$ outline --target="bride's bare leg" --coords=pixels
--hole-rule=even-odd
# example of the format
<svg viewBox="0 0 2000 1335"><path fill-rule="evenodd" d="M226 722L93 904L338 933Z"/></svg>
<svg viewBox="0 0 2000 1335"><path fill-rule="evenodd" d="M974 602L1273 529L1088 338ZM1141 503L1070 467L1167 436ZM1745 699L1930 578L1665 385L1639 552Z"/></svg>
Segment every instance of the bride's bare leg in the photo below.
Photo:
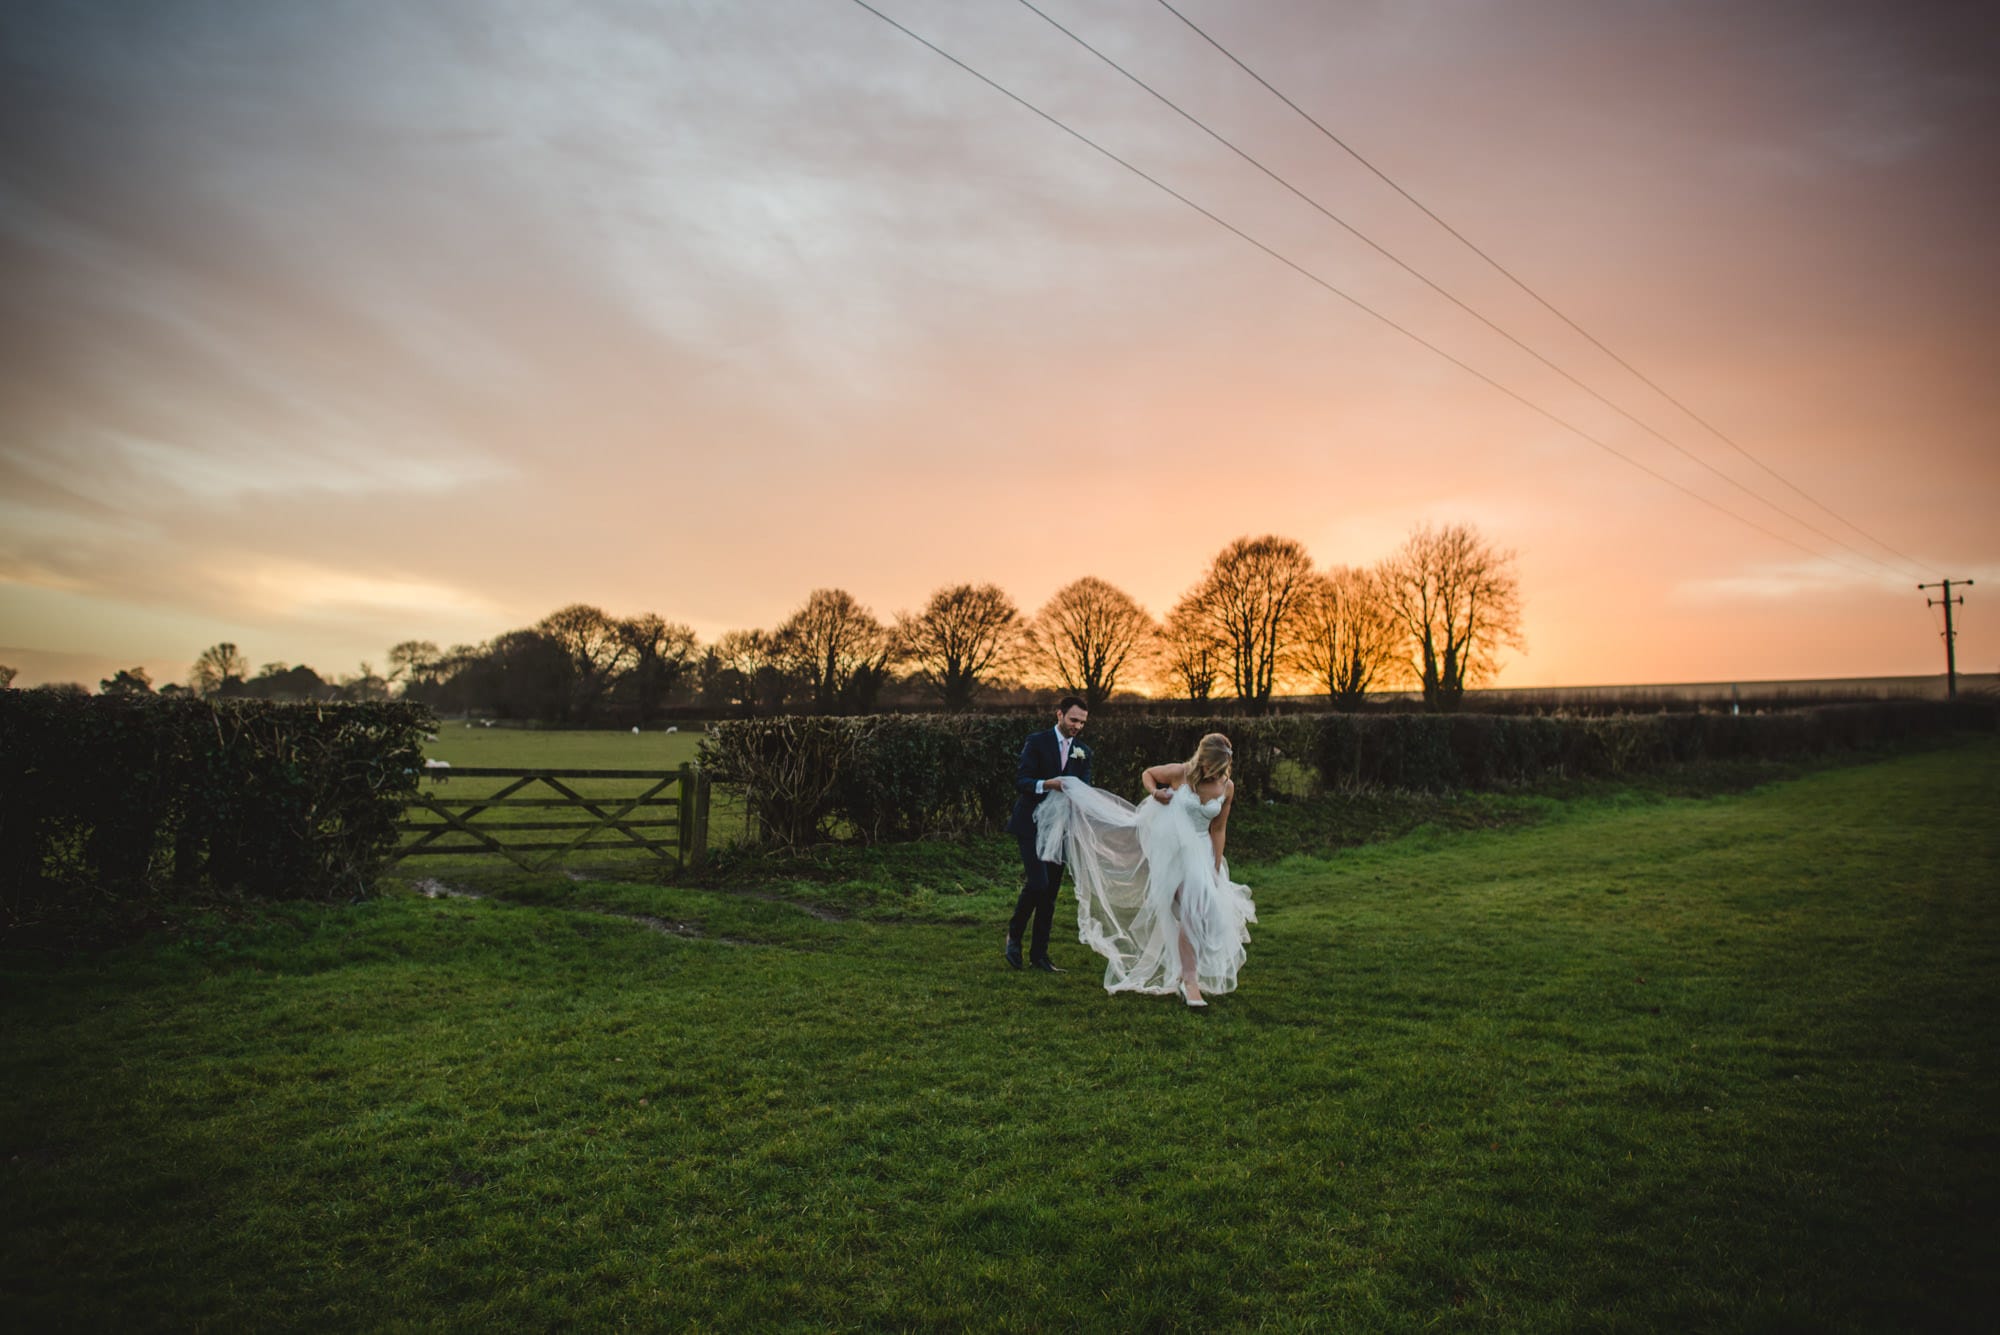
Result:
<svg viewBox="0 0 2000 1335"><path fill-rule="evenodd" d="M1185 929L1181 928L1179 932L1179 953L1181 965L1181 977L1187 998L1194 1001L1201 1000L1201 995L1197 974L1197 964L1195 948Z"/></svg>

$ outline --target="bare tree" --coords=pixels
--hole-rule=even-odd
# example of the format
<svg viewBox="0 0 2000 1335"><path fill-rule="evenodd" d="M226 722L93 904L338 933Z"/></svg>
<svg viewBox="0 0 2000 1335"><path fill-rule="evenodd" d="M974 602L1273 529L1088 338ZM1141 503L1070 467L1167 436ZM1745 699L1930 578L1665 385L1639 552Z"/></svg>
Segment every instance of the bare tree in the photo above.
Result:
<svg viewBox="0 0 2000 1335"><path fill-rule="evenodd" d="M1084 577L1058 590L1026 629L1026 640L1036 660L1052 674L1064 689L1084 697L1087 708L1095 709L1111 696L1121 678L1131 676L1154 639L1153 621L1139 604L1118 588L1097 577Z"/></svg>
<svg viewBox="0 0 2000 1335"><path fill-rule="evenodd" d="M690 627L677 623L669 623L656 614L647 613L617 622L616 631L633 654L631 681L636 700L639 723L648 721L690 670L695 660L698 640Z"/></svg>
<svg viewBox="0 0 2000 1335"><path fill-rule="evenodd" d="M1340 565L1313 580L1300 604L1297 642L1294 649L1294 666L1325 688L1335 708L1353 708L1362 702L1372 684L1388 680L1403 667L1400 657L1403 639L1401 628L1387 605L1379 573Z"/></svg>
<svg viewBox="0 0 2000 1335"><path fill-rule="evenodd" d="M936 691L947 711L968 708L987 673L1009 659L1018 648L1021 618L1012 600L996 586L963 584L935 591L922 613L898 617L897 640L900 654L915 667L918 676Z"/></svg>
<svg viewBox="0 0 2000 1335"><path fill-rule="evenodd" d="M387 679L376 673L371 664L364 661L358 665L358 672L353 675L344 675L339 679L338 690L341 699L351 702L381 702L389 699L389 684Z"/></svg>
<svg viewBox="0 0 2000 1335"><path fill-rule="evenodd" d="M107 696L148 696L154 694L150 677L142 665L119 670L113 677L100 680L100 694Z"/></svg>
<svg viewBox="0 0 2000 1335"><path fill-rule="evenodd" d="M1222 669L1226 652L1194 594L1190 593L1182 598L1168 614L1159 635L1159 678L1173 689L1184 691L1189 700L1199 702L1209 701Z"/></svg>
<svg viewBox="0 0 2000 1335"><path fill-rule="evenodd" d="M1467 687L1492 677L1501 648L1523 649L1519 588L1511 551L1496 551L1470 525L1458 524L1437 529L1421 525L1382 567L1387 603L1404 636L1411 674L1421 684L1426 708L1439 711L1456 710Z"/></svg>
<svg viewBox="0 0 2000 1335"><path fill-rule="evenodd" d="M10 665L0 665L0 689L11 689L13 682L18 674L18 669Z"/></svg>
<svg viewBox="0 0 2000 1335"><path fill-rule="evenodd" d="M401 684L406 693L412 688L426 688L439 681L444 658L435 642L419 640L408 640L395 645L388 652L388 681Z"/></svg>
<svg viewBox="0 0 2000 1335"><path fill-rule="evenodd" d="M570 659L572 670L569 713L577 719L587 721L618 675L632 664L634 650L620 634L618 623L597 607L574 603L551 614L534 628L562 647Z"/></svg>
<svg viewBox="0 0 2000 1335"><path fill-rule="evenodd" d="M858 673L880 674L892 653L892 642L888 631L869 610L843 589L814 590L805 604L774 632L775 658L780 666L799 675L810 686L815 712L829 715L839 711Z"/></svg>
<svg viewBox="0 0 2000 1335"><path fill-rule="evenodd" d="M704 691L710 702L740 705L754 713L761 704L782 695L782 674L776 662L776 648L771 634L761 630L734 630L722 635L704 660Z"/></svg>
<svg viewBox="0 0 2000 1335"><path fill-rule="evenodd" d="M241 694L247 698L271 700L316 700L328 698L339 688L332 688L308 665L291 666L282 662L271 662L262 666L256 675L243 684ZM365 663L363 675L368 675Z"/></svg>
<svg viewBox="0 0 2000 1335"><path fill-rule="evenodd" d="M1218 554L1192 597L1228 656L1225 660L1237 698L1256 711L1267 708L1281 667L1298 632L1298 605L1317 573L1304 546L1294 540L1268 535L1234 540Z"/></svg>
<svg viewBox="0 0 2000 1335"><path fill-rule="evenodd" d="M221 642L203 651L194 664L188 684L195 693L204 697L214 697L233 685L240 685L248 676L249 666L246 658L232 642Z"/></svg>

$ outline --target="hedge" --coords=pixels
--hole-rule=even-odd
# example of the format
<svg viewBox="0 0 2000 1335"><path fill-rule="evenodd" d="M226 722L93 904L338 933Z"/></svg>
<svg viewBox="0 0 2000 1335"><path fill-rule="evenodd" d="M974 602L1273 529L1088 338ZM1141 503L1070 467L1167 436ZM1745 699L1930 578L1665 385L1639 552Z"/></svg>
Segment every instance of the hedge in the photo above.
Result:
<svg viewBox="0 0 2000 1335"><path fill-rule="evenodd" d="M407 704L307 704L95 696L31 690L0 692L0 901L12 922L54 903L114 903L168 891L224 890L271 898L322 897L364 889L393 841L400 811L415 789L424 731L433 724L427 709Z"/></svg>
<svg viewBox="0 0 2000 1335"><path fill-rule="evenodd" d="M1684 762L1798 757L1971 728L1992 730L2000 713L1992 702L1880 701L1751 714L1667 713L1595 717L1336 713L1217 718L1109 714L1091 719L1086 734L1098 786L1134 794L1145 766L1188 757L1202 734L1219 730L1233 739L1238 794L1259 804L1332 790L1389 789L1428 791L1506 787L1554 776L1615 777ZM776 718L722 722L705 746L704 762L719 781L741 787L768 837L790 846L845 834L869 843L1001 828L1013 798L1012 779L1021 744L1036 725L1019 714Z"/></svg>

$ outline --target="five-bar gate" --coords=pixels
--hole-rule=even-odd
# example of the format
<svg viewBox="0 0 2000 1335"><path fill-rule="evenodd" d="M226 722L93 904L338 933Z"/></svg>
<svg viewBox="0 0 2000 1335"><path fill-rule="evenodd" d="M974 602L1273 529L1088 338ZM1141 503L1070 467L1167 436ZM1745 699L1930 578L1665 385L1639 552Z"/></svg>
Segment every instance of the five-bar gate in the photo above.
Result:
<svg viewBox="0 0 2000 1335"><path fill-rule="evenodd" d="M673 771L606 769L533 769L441 766L425 769L417 793L406 808L398 830L419 836L397 847L391 859L495 852L530 871L545 869L573 852L642 849L673 865L701 865L706 854L710 783L698 767L690 764ZM457 780L506 780L498 790L482 797L449 795L434 791L439 785ZM643 785L636 795L604 796L579 790ZM617 836L608 842L590 842L601 833ZM519 819L547 815L569 819Z"/></svg>

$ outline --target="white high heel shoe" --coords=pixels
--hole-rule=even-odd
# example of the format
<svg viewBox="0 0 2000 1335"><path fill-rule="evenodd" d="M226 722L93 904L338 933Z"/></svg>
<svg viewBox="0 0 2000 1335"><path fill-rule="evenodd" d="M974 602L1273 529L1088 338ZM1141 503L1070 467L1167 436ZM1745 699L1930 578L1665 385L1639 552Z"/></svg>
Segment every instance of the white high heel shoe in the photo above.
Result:
<svg viewBox="0 0 2000 1335"><path fill-rule="evenodd" d="M1177 984L1177 988L1181 997L1187 1006L1191 1008L1198 1008L1205 1007L1209 1004L1205 998L1190 998L1187 992L1186 983Z"/></svg>

